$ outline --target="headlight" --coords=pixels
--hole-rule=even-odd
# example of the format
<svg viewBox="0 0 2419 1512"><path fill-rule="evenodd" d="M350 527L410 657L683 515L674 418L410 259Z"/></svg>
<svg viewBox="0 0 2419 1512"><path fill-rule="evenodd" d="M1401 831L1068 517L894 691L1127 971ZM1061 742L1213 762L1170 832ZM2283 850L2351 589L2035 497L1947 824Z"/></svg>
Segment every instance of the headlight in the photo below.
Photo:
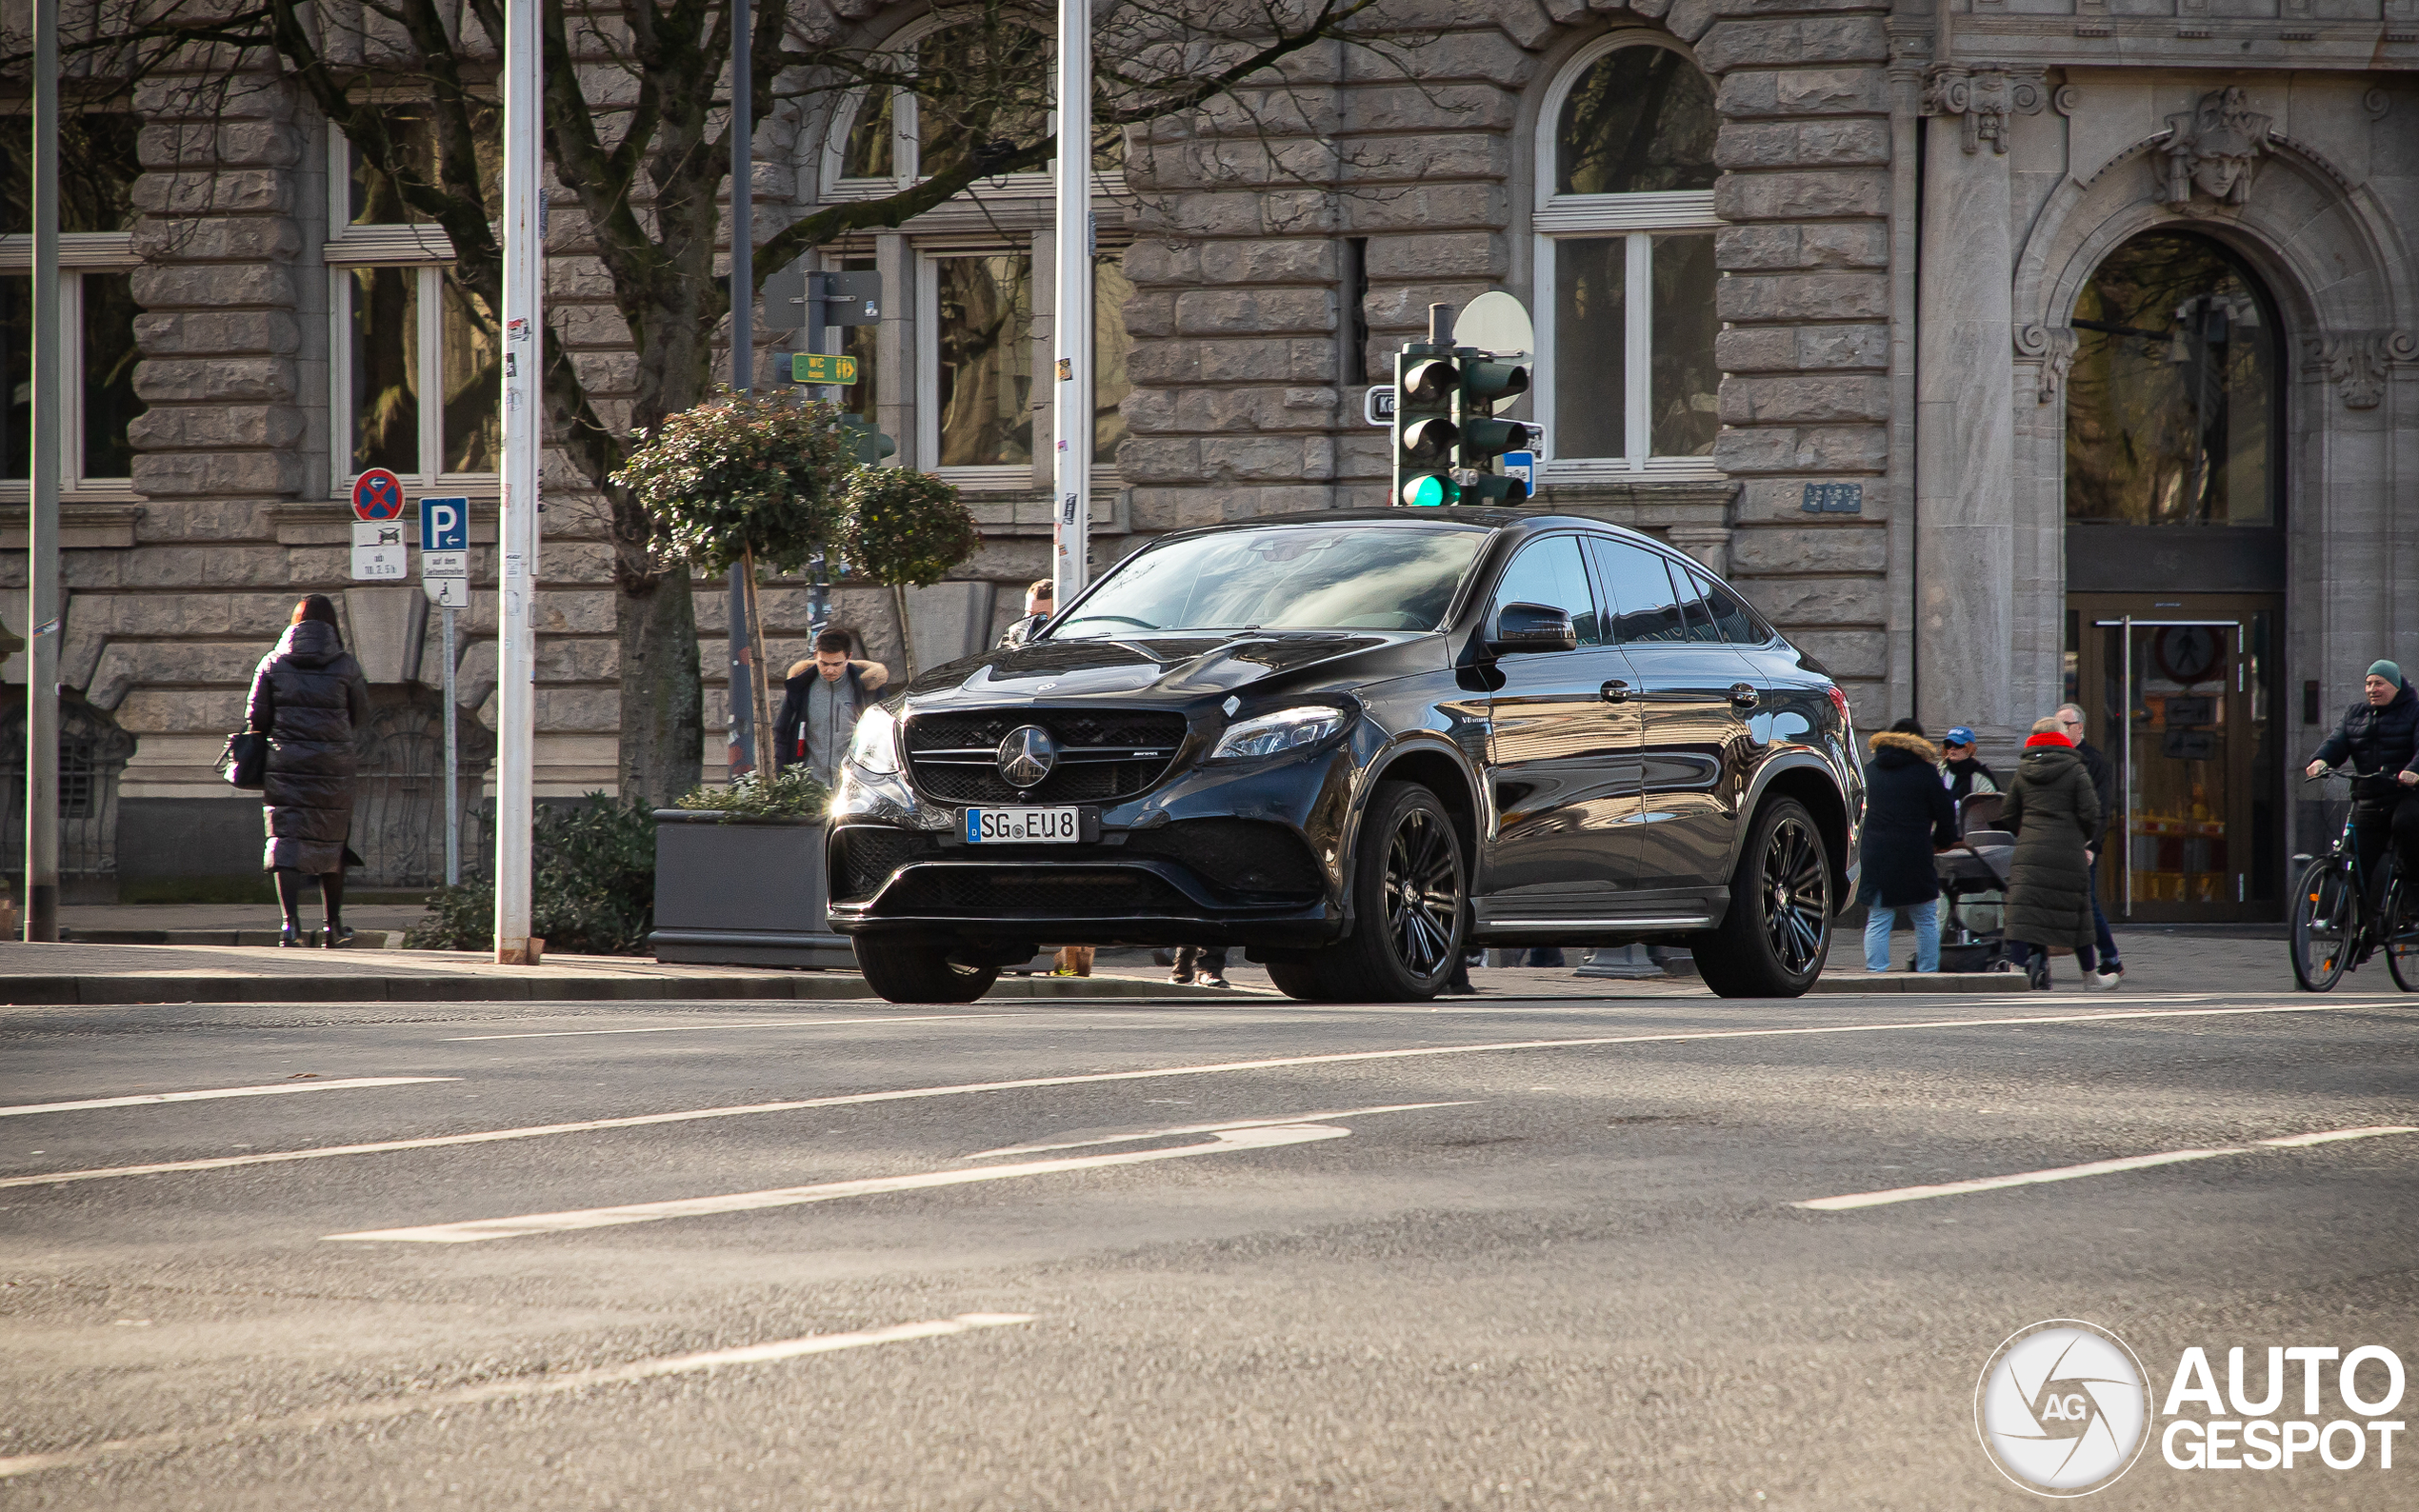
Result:
<svg viewBox="0 0 2419 1512"><path fill-rule="evenodd" d="M1310 706L1262 715L1230 726L1209 757L1212 761L1247 759L1264 757L1316 744L1341 729L1347 717L1343 709L1326 706Z"/></svg>
<svg viewBox="0 0 2419 1512"><path fill-rule="evenodd" d="M870 773L884 775L895 774L900 768L897 737L897 720L889 710L878 706L868 710L859 718L847 757L849 763Z"/></svg>

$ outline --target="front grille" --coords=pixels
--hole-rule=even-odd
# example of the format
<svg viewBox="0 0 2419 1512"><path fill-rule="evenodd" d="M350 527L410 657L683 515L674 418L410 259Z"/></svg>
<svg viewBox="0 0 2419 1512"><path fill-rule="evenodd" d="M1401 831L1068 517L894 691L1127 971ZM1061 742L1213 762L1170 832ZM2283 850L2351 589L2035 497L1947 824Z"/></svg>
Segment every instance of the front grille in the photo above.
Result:
<svg viewBox="0 0 2419 1512"><path fill-rule="evenodd" d="M899 866L937 848L930 838L879 826L847 826L833 837L837 855L833 870L837 892L834 902L870 898Z"/></svg>
<svg viewBox="0 0 2419 1512"><path fill-rule="evenodd" d="M1148 792L1164 775L1186 737L1184 716L1173 712L1129 710L1040 710L1013 708L918 714L907 721L905 742L913 782L927 795L942 802L988 804L1114 803ZM1048 730L1060 754L1056 768L1036 787L1019 790L998 773L996 748L1010 732L1030 723Z"/></svg>
<svg viewBox="0 0 2419 1512"><path fill-rule="evenodd" d="M1010 867L940 865L921 867L902 878L883 898L876 911L883 914L983 917L1099 918L1193 914L1198 909L1173 886L1151 873L1135 869L1104 867Z"/></svg>
<svg viewBox="0 0 2419 1512"><path fill-rule="evenodd" d="M1325 878L1317 860L1298 834L1278 824L1238 819L1204 819L1178 822L1157 828L1132 831L1126 845L1127 852L1166 859L1185 865L1213 885L1229 891L1292 897L1315 896L1322 891Z"/></svg>

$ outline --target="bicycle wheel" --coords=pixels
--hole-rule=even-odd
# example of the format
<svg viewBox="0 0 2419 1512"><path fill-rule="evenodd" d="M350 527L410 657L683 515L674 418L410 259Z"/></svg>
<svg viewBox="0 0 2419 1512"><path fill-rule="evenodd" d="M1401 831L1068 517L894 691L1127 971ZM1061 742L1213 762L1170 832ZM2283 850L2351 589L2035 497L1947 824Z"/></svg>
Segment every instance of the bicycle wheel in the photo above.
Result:
<svg viewBox="0 0 2419 1512"><path fill-rule="evenodd" d="M2325 859L2312 862L2303 873L2293 898L2291 935L2293 973L2303 990L2325 991L2333 987L2348 966L2359 904L2347 868Z"/></svg>
<svg viewBox="0 0 2419 1512"><path fill-rule="evenodd" d="M2389 885L2385 910L2387 925L2385 937L2389 973L2397 987L2406 992L2419 992L2419 912L2409 906L2402 881L2398 877Z"/></svg>

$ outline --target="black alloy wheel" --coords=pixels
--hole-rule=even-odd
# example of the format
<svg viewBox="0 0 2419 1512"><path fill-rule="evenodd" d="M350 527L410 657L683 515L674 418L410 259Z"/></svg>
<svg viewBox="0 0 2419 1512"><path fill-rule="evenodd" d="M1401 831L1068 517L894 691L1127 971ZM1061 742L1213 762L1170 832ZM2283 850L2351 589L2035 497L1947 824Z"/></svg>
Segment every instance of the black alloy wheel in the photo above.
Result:
<svg viewBox="0 0 2419 1512"><path fill-rule="evenodd" d="M1810 813L1793 799L1771 800L1759 811L1732 880L1730 905L1722 924L1695 953L1702 977L1714 991L1724 997L1795 997L1803 994L1820 975L1829 948L1832 909L1831 876L1827 848Z"/></svg>
<svg viewBox="0 0 2419 1512"><path fill-rule="evenodd" d="M2357 899L2349 872L2332 857L2321 857L2305 868L2291 900L2291 962L2296 983L2302 989L2320 993L2331 989L2346 972L2353 947L2352 933L2358 914Z"/></svg>
<svg viewBox="0 0 2419 1512"><path fill-rule="evenodd" d="M860 970L870 989L889 1002L906 1004L962 1004L976 1001L990 989L1000 972L999 966L966 966L950 963L947 945L923 943L903 943L859 938L851 942Z"/></svg>
<svg viewBox="0 0 2419 1512"><path fill-rule="evenodd" d="M1352 867L1354 928L1345 939L1317 950L1269 962L1270 978L1289 996L1310 1001L1406 1002L1431 999L1453 974L1466 934L1468 869L1451 816L1432 791L1414 783L1382 783L1362 822Z"/></svg>

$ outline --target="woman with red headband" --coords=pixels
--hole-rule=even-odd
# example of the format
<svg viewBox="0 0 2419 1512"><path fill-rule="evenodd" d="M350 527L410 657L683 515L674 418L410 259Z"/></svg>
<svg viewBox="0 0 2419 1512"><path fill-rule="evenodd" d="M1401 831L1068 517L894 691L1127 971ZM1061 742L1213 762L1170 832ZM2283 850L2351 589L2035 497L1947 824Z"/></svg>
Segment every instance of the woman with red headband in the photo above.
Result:
<svg viewBox="0 0 2419 1512"><path fill-rule="evenodd" d="M2001 813L2003 826L2016 834L2007 900L2005 931L2011 958L2024 967L2034 991L2050 988L2049 953L2073 949L2089 988L2107 991L2117 984L2117 975L2097 973L2088 843L2100 825L2100 806L2088 771L2055 716L2035 722Z"/></svg>

